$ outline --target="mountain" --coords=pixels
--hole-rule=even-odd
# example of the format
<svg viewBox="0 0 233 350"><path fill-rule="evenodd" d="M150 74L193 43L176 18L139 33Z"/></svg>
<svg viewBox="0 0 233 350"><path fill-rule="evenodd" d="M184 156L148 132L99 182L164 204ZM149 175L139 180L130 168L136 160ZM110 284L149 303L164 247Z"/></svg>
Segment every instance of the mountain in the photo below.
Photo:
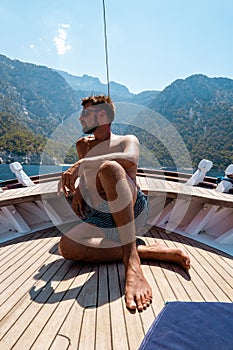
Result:
<svg viewBox="0 0 233 350"><path fill-rule="evenodd" d="M200 74L196 74L189 77L185 79L179 79L175 81L170 85L163 90L162 92L150 105L151 108L158 109L161 111L171 109L173 112L175 108L181 108L181 107L199 109L201 105L205 104L214 103L218 104L222 102L227 103L232 103L233 91L233 80L226 78L210 78L204 75ZM169 114L172 116L172 113Z"/></svg>
<svg viewBox="0 0 233 350"><path fill-rule="evenodd" d="M0 132L0 144L1 146L0 150L1 160L5 162L11 162L15 160L20 160L23 164L28 162L36 164L40 163L40 155L43 151L44 147L46 143L46 138L41 135L37 135L27 128L22 125L18 119L11 114L6 112L0 112L0 123L1 127Z"/></svg>
<svg viewBox="0 0 233 350"><path fill-rule="evenodd" d="M233 149L232 143L233 127L233 80L226 78L210 78L204 75L197 74L183 79L178 79L161 91L144 91L138 94L131 93L126 86L114 82L110 83L111 95L115 102L125 102L117 105L117 114L116 121L113 125L116 132L123 133L136 133L142 145L142 154L141 159L148 166L174 166L174 162L182 167L186 166L184 147L191 157L192 167L196 167L201 158L211 159L214 163L215 168L223 170L233 161L232 157ZM51 157L71 162L76 160L75 150L72 145L81 131L77 118L77 114L80 109L80 101L82 97L95 93L106 93L106 84L102 84L98 78L87 76L77 77L70 74L45 67L10 59L0 54L0 131L0 157L16 156L36 158L46 143L50 140L46 150ZM7 128L8 123L11 127Z"/></svg>
<svg viewBox="0 0 233 350"><path fill-rule="evenodd" d="M82 98L91 94L107 94L107 84L102 84L99 79L85 75L81 77L74 76L68 73L29 63L24 63L17 60L12 60L3 55L0 55L0 101L1 99L0 111L11 111L23 124L28 127L36 133L49 136L60 123L71 115L80 110L80 102ZM128 88L123 85L113 82L110 83L111 95L114 101L123 102L127 101L137 103L137 95L142 102L141 96L129 92ZM152 102L154 96L150 92L145 100L145 104Z"/></svg>
<svg viewBox="0 0 233 350"><path fill-rule="evenodd" d="M124 85L111 81L110 84L110 94L112 98L115 102L126 102L139 104L148 107L159 94L161 92L156 90L150 91L144 91L140 93L136 94L130 92L128 88ZM60 75L65 78L66 82L70 85L72 89L76 91L80 91L84 92L84 95L93 94L93 95L98 94L108 94L108 89L107 84L101 83L98 77L92 77L85 74L81 77L79 76L75 76L63 71L57 70Z"/></svg>
<svg viewBox="0 0 233 350"><path fill-rule="evenodd" d="M52 155L52 158L60 158L66 163L76 156L74 150L67 150L67 146L72 138L75 140L77 129L80 135L79 127L77 125L77 113L81 108L80 103L81 99L86 96L95 93L106 93L106 84L102 84L98 78L90 77L86 75L82 77L76 77L67 73L29 63L25 63L18 60L12 60L3 55L0 55L0 128L2 131L0 137L0 160L7 161L12 158L21 160L28 159L34 162L39 160L38 154L42 152L40 145L48 148L48 152ZM128 88L115 82L111 82L110 86L115 95L117 101L128 101L138 96L129 92ZM4 123L6 119L11 127L9 132ZM145 103L149 103L154 99L149 97ZM24 142L27 138L31 142ZM24 146L28 145L28 151ZM52 139L57 136L57 140Z"/></svg>
<svg viewBox="0 0 233 350"><path fill-rule="evenodd" d="M74 92L69 85L61 75L49 68L28 63L24 63L17 60L12 60L0 54L0 85L1 111L11 109L13 114L26 126L33 130L36 133L48 136L54 129L58 125L65 119L75 112L80 108L78 96L77 92Z"/></svg>
<svg viewBox="0 0 233 350"><path fill-rule="evenodd" d="M147 107L149 107L154 100L158 97L161 92L156 90L148 90L144 91L135 95L131 101L133 103L141 105Z"/></svg>
<svg viewBox="0 0 233 350"><path fill-rule="evenodd" d="M58 70L57 72L63 76L67 82L72 88L73 90L80 91L84 91L88 94L104 94L104 95L108 94L108 89L107 84L101 83L98 77L92 77L85 74L81 77L72 75L66 72ZM131 101L134 98L135 94L129 92L128 88L121 84L111 81L110 84L110 93L114 101L121 102Z"/></svg>
<svg viewBox="0 0 233 350"><path fill-rule="evenodd" d="M194 165L196 166L201 158L206 158L213 161L214 166L224 170L226 166L233 162L233 146L232 142L233 128L233 80L226 78L210 78L201 74L197 74L184 79L179 79L175 81L161 92L150 105L151 109L161 114L170 122L174 125L183 139L190 153Z"/></svg>

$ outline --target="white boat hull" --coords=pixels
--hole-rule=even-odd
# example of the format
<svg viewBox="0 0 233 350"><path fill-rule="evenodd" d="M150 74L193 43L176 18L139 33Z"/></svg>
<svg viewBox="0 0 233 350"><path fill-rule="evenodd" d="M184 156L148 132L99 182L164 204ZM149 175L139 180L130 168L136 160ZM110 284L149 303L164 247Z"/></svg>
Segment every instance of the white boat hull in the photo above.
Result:
<svg viewBox="0 0 233 350"><path fill-rule="evenodd" d="M175 232L212 246L232 255L233 255L233 196L229 195L218 193L213 190L187 186L179 183L142 176L138 176L138 181L143 191L149 195L151 212L146 226L156 226L163 229L168 233ZM13 239L17 237L54 226L59 227L70 222L78 220L64 196L57 197L57 187L58 179L54 180L35 185L36 186L7 190L0 193L0 243Z"/></svg>

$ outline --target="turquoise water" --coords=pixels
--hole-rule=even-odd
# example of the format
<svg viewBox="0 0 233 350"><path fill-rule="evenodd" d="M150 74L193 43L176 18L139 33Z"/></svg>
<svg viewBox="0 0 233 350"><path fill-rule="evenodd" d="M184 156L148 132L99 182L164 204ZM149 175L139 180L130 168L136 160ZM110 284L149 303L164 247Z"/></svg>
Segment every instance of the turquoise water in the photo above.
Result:
<svg viewBox="0 0 233 350"><path fill-rule="evenodd" d="M27 175L32 176L42 174L46 174L64 171L64 170L68 168L68 166L64 166L44 165L43 166L37 165L23 165L23 169ZM14 173L12 173L9 167L9 164L0 164L0 182L3 181L11 179L14 179L15 177Z"/></svg>
<svg viewBox="0 0 233 350"><path fill-rule="evenodd" d="M31 176L41 174L46 174L58 172L61 172L67 169L70 166L63 166L45 165L39 166L41 165L23 165L23 169L27 175ZM16 178L15 177L15 176L11 171L9 167L9 164L0 164L0 182L3 181ZM209 171L207 175L210 176L216 177L220 176L224 176L224 172L218 172L218 173Z"/></svg>

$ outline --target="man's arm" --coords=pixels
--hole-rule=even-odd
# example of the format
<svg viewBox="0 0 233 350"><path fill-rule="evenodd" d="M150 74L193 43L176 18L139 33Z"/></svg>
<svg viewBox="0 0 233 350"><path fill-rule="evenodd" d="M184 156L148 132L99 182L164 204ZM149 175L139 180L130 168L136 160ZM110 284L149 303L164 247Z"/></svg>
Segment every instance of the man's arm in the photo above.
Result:
<svg viewBox="0 0 233 350"><path fill-rule="evenodd" d="M75 163L68 169L64 172L63 171L62 177L58 184L58 193L59 195L62 189L64 193L67 197L68 195L70 190L73 194L75 191L75 183L77 179L79 176L79 166L80 160L84 157L88 150L88 143L87 139L84 137L80 139L79 139L76 144L76 148L79 160L79 161Z"/></svg>
<svg viewBox="0 0 233 350"><path fill-rule="evenodd" d="M68 195L68 191L75 192L75 182L78 177L82 175L85 169L97 169L104 162L108 160L117 161L127 172L127 169L137 166L138 162L139 154L139 142L137 138L133 135L127 135L122 139L120 145L122 149L118 152L113 152L102 154L93 155L93 151L87 152L87 146L83 140L78 141L77 146L77 151L80 158L73 166L63 173L62 178L62 184L61 186L65 195ZM99 145L98 145L92 150L98 149ZM107 152L107 150L104 151Z"/></svg>
<svg viewBox="0 0 233 350"><path fill-rule="evenodd" d="M104 162L110 160L118 162L126 170L132 167L137 166L139 157L139 142L137 138L133 135L128 135L124 137L121 143L121 151L97 155L92 155L91 151L86 157L79 160L73 167L79 167L79 172L82 173L86 169L92 168L96 169Z"/></svg>

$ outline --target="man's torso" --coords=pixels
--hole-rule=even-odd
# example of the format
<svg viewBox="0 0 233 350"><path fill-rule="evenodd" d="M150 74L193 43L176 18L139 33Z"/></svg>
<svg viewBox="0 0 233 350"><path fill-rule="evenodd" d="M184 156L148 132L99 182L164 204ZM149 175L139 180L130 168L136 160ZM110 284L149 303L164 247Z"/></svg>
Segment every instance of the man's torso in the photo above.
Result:
<svg viewBox="0 0 233 350"><path fill-rule="evenodd" d="M112 135L110 139L105 141L99 141L95 140L94 136L90 136L82 138L79 142L78 148L82 158L94 157L109 154L113 154L118 152L122 152L123 144L126 136ZM97 176L98 171L98 167L96 168L88 168L84 170L82 177L82 186L85 186L88 191L91 200L94 205L98 205L102 198L106 200L105 192ZM123 168L125 169L127 175L132 181L136 186L136 181L137 163L133 166Z"/></svg>

